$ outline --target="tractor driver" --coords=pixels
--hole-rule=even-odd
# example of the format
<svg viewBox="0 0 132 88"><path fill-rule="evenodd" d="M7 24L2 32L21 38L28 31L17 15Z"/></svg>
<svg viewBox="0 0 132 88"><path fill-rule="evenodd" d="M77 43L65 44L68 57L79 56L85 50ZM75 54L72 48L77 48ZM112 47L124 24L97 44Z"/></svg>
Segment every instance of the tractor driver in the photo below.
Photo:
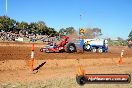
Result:
<svg viewBox="0 0 132 88"><path fill-rule="evenodd" d="M65 43L69 43L68 42L69 37L67 35L63 40L62 38L61 47L65 47L63 46L67 44Z"/></svg>
<svg viewBox="0 0 132 88"><path fill-rule="evenodd" d="M89 41L85 42L86 47L89 43L87 42Z"/></svg>
<svg viewBox="0 0 132 88"><path fill-rule="evenodd" d="M53 41L50 42L50 46L52 46L54 48L58 47L57 46L55 42Z"/></svg>

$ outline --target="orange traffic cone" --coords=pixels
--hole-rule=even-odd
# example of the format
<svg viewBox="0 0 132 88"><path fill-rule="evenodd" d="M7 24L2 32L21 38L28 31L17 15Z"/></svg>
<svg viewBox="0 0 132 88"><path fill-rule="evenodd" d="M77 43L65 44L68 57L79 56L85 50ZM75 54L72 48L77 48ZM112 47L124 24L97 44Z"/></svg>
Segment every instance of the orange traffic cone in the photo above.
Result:
<svg viewBox="0 0 132 88"><path fill-rule="evenodd" d="M122 58L120 58L118 62L119 65L123 64Z"/></svg>
<svg viewBox="0 0 132 88"><path fill-rule="evenodd" d="M118 60L118 64L123 64L122 58L123 58L124 53L124 49L122 49L119 61Z"/></svg>
<svg viewBox="0 0 132 88"><path fill-rule="evenodd" d="M80 75L85 75L85 70L81 68L83 67L80 65L79 66L79 70L78 71Z"/></svg>
<svg viewBox="0 0 132 88"><path fill-rule="evenodd" d="M32 46L31 50L34 51L35 49L34 44L32 44Z"/></svg>
<svg viewBox="0 0 132 88"><path fill-rule="evenodd" d="M31 69L33 72L34 66L34 52L35 48L33 43L31 50L32 50L31 53Z"/></svg>

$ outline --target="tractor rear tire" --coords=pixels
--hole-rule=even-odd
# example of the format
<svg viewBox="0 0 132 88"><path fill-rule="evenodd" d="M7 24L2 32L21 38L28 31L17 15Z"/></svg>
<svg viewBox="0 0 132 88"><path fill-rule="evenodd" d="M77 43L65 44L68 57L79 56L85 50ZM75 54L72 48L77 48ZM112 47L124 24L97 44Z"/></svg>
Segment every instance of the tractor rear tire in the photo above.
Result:
<svg viewBox="0 0 132 88"><path fill-rule="evenodd" d="M59 53L62 53L66 51L62 49L63 50L59 50Z"/></svg>
<svg viewBox="0 0 132 88"><path fill-rule="evenodd" d="M65 50L67 53L72 53L77 51L76 48L76 47L74 43L68 43L67 45L66 43Z"/></svg>

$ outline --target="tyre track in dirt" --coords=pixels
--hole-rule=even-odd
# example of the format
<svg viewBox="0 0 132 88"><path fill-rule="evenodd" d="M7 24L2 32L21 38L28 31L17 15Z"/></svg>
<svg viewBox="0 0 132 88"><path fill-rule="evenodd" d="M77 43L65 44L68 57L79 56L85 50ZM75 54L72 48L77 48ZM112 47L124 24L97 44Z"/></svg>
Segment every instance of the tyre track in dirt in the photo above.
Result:
<svg viewBox="0 0 132 88"><path fill-rule="evenodd" d="M80 52L79 54L79 52L75 53L49 53L40 52L40 47L41 49L42 45L37 45L36 43L35 47L36 45L35 52L35 59L41 60L48 59L52 59L50 60L57 59L88 59L93 58L97 59L102 58L116 58L120 57L121 48L122 49L125 47L120 47L116 48L114 47L110 47L109 52L107 53L97 53L87 52L85 51L84 53ZM28 60L30 59L31 49L32 44L28 44L28 47L26 44L20 45L22 44L17 44L17 46L13 45L0 46L0 60ZM124 57L126 58L127 57L132 57L132 53L131 55L132 50L131 49L127 49L127 47L124 53Z"/></svg>

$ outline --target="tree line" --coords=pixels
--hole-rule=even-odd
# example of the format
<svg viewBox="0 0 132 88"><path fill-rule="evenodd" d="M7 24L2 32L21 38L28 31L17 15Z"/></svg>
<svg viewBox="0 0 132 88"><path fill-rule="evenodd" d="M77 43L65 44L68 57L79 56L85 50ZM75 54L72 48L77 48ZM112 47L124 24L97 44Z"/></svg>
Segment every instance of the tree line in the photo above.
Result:
<svg viewBox="0 0 132 88"><path fill-rule="evenodd" d="M76 32L76 34L78 34L74 27L61 28L58 32L53 28L47 26L44 21L32 22L28 23L23 21L22 22L16 21L17 20L11 18L7 16L0 16L0 31L11 32L19 34L19 32L23 32L23 34L27 32L22 31L24 30L28 32L28 34L37 34L46 35L53 36L61 34L59 35L65 35L69 34L71 35ZM86 28L85 32L85 36L88 38L93 38L98 37L102 35L101 29L99 28ZM132 40L132 30L128 36L128 40ZM124 41L123 39L119 37L118 40L121 41L121 44L123 40ZM111 41L110 38L109 40Z"/></svg>
<svg viewBox="0 0 132 88"><path fill-rule="evenodd" d="M62 35L66 35L70 34L71 35L75 32L77 32L74 27L61 28L58 32L53 28L47 26L44 21L33 22L29 23L22 21L23 22L15 21L17 20L11 18L7 16L0 16L0 31L11 32L18 34L21 32L22 34L26 35L27 31L29 35L30 34L35 34L46 35L51 36L60 35L58 34ZM98 28L88 29L90 28L86 29L85 37L86 36L90 38L93 38L99 36L101 33L102 35L101 31L102 30Z"/></svg>
<svg viewBox="0 0 132 88"><path fill-rule="evenodd" d="M7 16L0 16L0 31L11 32L18 34L22 31L22 33L25 29L26 32L23 33L29 32L27 33L30 34L38 34L47 35L54 36L59 33L56 31L54 30L56 29L46 26L46 25L44 21L33 22L29 23L22 21L23 22L19 22Z"/></svg>

